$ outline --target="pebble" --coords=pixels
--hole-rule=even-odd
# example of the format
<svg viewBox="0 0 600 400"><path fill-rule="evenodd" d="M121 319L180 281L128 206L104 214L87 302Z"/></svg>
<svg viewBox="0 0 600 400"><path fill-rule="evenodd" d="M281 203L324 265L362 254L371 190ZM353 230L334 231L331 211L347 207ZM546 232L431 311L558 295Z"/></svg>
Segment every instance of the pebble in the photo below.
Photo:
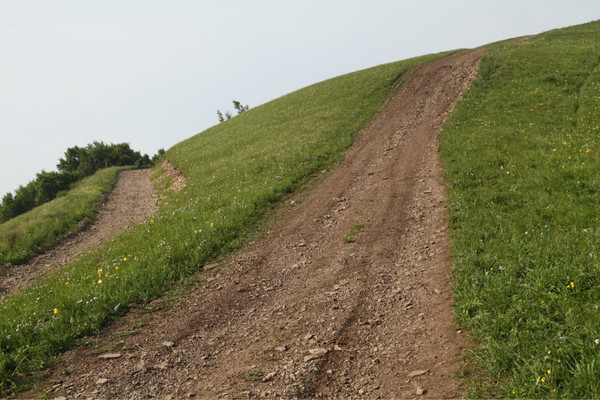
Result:
<svg viewBox="0 0 600 400"><path fill-rule="evenodd" d="M109 354L104 354L99 356L99 358L106 359L113 359L120 358L122 355L119 353L107 353Z"/></svg>
<svg viewBox="0 0 600 400"><path fill-rule="evenodd" d="M166 370L164 369L169 369L170 367L169 363L166 361L164 361L160 363L155 365L154 367L157 369Z"/></svg>
<svg viewBox="0 0 600 400"><path fill-rule="evenodd" d="M96 381L96 385L97 384L101 385L107 383L108 381L108 379L104 378L100 378Z"/></svg>
<svg viewBox="0 0 600 400"><path fill-rule="evenodd" d="M174 342L168 341L164 341L166 342L162 342L162 346L167 347L172 347L174 346Z"/></svg>
<svg viewBox="0 0 600 400"><path fill-rule="evenodd" d="M421 388L422 387L417 387L416 391L416 395L423 395L425 393L425 389Z"/></svg>
<svg viewBox="0 0 600 400"><path fill-rule="evenodd" d="M412 378L418 376L423 375L429 372L428 370L417 370L410 372L408 375L409 378Z"/></svg>
<svg viewBox="0 0 600 400"><path fill-rule="evenodd" d="M268 374L262 379L262 382L267 382L271 380L276 376L277 372L272 372Z"/></svg>
<svg viewBox="0 0 600 400"><path fill-rule="evenodd" d="M146 369L146 364L144 360L142 359L140 359L136 365L136 369L139 371L145 371Z"/></svg>

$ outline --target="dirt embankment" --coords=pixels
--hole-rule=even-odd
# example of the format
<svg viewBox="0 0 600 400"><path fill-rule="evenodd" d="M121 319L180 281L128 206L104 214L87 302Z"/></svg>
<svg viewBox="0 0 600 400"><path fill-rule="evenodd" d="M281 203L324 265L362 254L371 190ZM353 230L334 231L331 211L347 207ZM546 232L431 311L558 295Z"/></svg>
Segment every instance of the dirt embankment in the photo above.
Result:
<svg viewBox="0 0 600 400"><path fill-rule="evenodd" d="M271 397L456 398L463 394L453 374L458 367L456 356L467 339L455 327L452 310L449 252L444 186L436 138L452 107L474 79L479 59L485 50L465 51L430 63L416 70L370 125L361 131L341 165L308 193L289 202L291 212L261 239L212 272L201 288L181 298L172 309L154 312L150 318L132 313L100 339L101 346L112 344L113 359L99 358L98 349L80 348L68 353L52 381L46 388L52 395L73 398L192 398Z"/></svg>
<svg viewBox="0 0 600 400"><path fill-rule="evenodd" d="M115 234L132 226L136 223L155 213L158 206L149 177L150 170L132 170L120 172L114 191L108 196L101 209L94 224L90 228L69 236L65 240L61 245L47 252L36 257L26 264L3 266L3 272L0 276L0 296L5 296L30 285L37 278L55 269L65 266L87 251L97 248L105 241Z"/></svg>

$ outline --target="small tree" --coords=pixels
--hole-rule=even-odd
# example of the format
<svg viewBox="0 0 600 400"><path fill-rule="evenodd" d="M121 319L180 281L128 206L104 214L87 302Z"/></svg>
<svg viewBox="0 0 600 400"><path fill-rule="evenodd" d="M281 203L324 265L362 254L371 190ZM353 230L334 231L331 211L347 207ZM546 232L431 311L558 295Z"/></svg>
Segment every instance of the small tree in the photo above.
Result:
<svg viewBox="0 0 600 400"><path fill-rule="evenodd" d="M244 112L249 110L249 106L247 104L246 106L242 105L239 101L234 100L232 101L234 106L234 107L237 111L238 115ZM226 111L224 115L222 114L220 110L217 110L217 114L219 121L219 122L223 122L232 118L232 114L228 111Z"/></svg>
<svg viewBox="0 0 600 400"><path fill-rule="evenodd" d="M165 152L164 148L160 148L154 156L152 157L151 162L152 165L155 165L163 159Z"/></svg>
<svg viewBox="0 0 600 400"><path fill-rule="evenodd" d="M238 112L238 114L242 114L241 113L246 111L249 110L249 106L247 104L246 106L240 105L242 104L238 101L234 100L232 101L234 106L234 107Z"/></svg>

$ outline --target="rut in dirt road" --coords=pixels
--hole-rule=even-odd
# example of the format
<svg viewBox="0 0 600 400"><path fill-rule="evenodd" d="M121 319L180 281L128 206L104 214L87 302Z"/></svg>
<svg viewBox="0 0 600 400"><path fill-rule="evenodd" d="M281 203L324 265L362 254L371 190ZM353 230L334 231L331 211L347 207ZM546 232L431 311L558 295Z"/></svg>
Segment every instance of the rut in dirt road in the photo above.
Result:
<svg viewBox="0 0 600 400"><path fill-rule="evenodd" d="M73 261L83 253L99 247L102 243L115 234L128 228L158 211L158 206L149 177L150 170L132 170L120 172L115 187L104 203L94 223L90 228L67 237L63 243L57 247L34 258L26 264L2 266L3 272L0 276L0 295L3 297L30 285L35 279L51 271L65 266Z"/></svg>
<svg viewBox="0 0 600 400"><path fill-rule="evenodd" d="M452 313L449 253L444 190L436 138L452 107L474 79L482 49L455 54L417 68L369 125L360 132L342 163L315 188L288 201L288 214L264 236L208 275L201 288L181 298L172 308L147 315L132 313L100 338L101 347L112 353L117 336L121 357L109 360L98 357L98 349L80 348L67 353L54 381L46 388L53 396L109 398L149 398L314 397L461 398L462 390L453 375L459 365L456 359L467 339L457 332ZM165 299L157 301L156 308L169 302Z"/></svg>

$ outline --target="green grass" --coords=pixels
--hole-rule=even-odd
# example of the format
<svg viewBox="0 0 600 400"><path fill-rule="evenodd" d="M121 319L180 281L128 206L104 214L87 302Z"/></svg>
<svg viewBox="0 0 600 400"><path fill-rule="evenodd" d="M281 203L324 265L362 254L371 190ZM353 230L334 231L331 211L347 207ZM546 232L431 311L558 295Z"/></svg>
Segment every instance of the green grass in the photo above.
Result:
<svg viewBox="0 0 600 400"><path fill-rule="evenodd" d="M392 92L398 79L417 65L441 56L433 55L380 66L339 77L308 87L246 112L180 143L167 152L167 157L187 177L187 186L179 193L159 189L163 197L159 211L151 218L106 243L102 249L88 255L33 287L0 302L0 394L25 389L30 383L28 373L49 367L60 353L78 343L78 339L97 332L111 320L123 314L131 303L148 301L159 296L186 277L201 270L206 263L221 257L243 245L266 211L284 196L311 179L315 179L340 159L360 128L370 120Z"/></svg>
<svg viewBox="0 0 600 400"><path fill-rule="evenodd" d="M342 238L343 243L353 243L355 242L358 235L365 225L364 223L355 223L352 227L350 232Z"/></svg>
<svg viewBox="0 0 600 400"><path fill-rule="evenodd" d="M95 215L99 209L101 197L111 191L116 181L118 172L126 168L120 167L114 167L101 170L79 182L65 195L6 222L0 225L0 264L7 263L19 264L25 262L33 256L54 245L60 236L84 224L93 222Z"/></svg>
<svg viewBox="0 0 600 400"><path fill-rule="evenodd" d="M504 44L488 52L482 60L477 80L456 107L441 136L441 152L445 165L445 176L450 185L448 204L454 240L452 255L454 262L456 312L462 325L468 328L478 347L474 349L477 365L484 373L472 377L474 397L565 398L598 398L600 394L600 317L600 22L549 32L525 42Z"/></svg>

